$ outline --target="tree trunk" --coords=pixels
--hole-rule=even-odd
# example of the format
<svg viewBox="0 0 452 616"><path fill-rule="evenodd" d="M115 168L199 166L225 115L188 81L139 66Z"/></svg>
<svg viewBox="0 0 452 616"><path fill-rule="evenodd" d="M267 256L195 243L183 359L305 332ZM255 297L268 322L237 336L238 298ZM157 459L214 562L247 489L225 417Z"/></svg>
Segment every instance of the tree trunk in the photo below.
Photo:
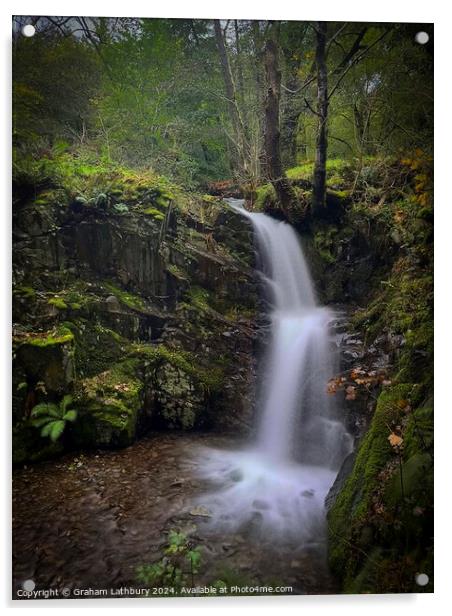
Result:
<svg viewBox="0 0 452 616"><path fill-rule="evenodd" d="M274 188L281 207L289 218L296 205L296 197L293 189L283 171L280 150L280 123L279 116L281 75L279 67L277 36L277 24L272 24L265 46L265 68L267 92L265 106L265 151L266 173Z"/></svg>
<svg viewBox="0 0 452 616"><path fill-rule="evenodd" d="M316 153L313 182L313 212L318 213L324 210L326 206L326 174L327 140L328 100L328 87L326 57L326 46L327 22L317 22L316 64L317 68L317 102L318 130L316 144Z"/></svg>
<svg viewBox="0 0 452 616"><path fill-rule="evenodd" d="M244 103L245 95L244 82L241 58L240 36L239 33L238 20L234 20L235 43L236 49L236 66L238 89L239 97L242 104ZM244 110L244 116L245 114L245 108Z"/></svg>
<svg viewBox="0 0 452 616"><path fill-rule="evenodd" d="M219 20L214 20L214 25L216 41L220 59L225 87L225 91L228 102L228 106L233 130L233 143L235 150L235 167L240 179L245 182L247 175L248 160L244 126L238 105L236 88L234 82L228 56L221 25Z"/></svg>
<svg viewBox="0 0 452 616"><path fill-rule="evenodd" d="M289 98L288 103L285 108L285 114L283 111L283 118L281 132L281 146L283 162L286 168L294 167L297 165L298 143L298 137L299 119L301 114L297 105ZM293 87L294 82L288 81L288 87Z"/></svg>
<svg viewBox="0 0 452 616"><path fill-rule="evenodd" d="M252 156L254 175L257 184L262 179L265 155L264 148L264 121L262 117L262 110L264 107L264 86L263 63L263 44L259 21L252 21L252 45L254 60L254 71L255 83L254 81L255 90L253 100L254 102L249 113L253 114L254 126L252 149L253 153Z"/></svg>

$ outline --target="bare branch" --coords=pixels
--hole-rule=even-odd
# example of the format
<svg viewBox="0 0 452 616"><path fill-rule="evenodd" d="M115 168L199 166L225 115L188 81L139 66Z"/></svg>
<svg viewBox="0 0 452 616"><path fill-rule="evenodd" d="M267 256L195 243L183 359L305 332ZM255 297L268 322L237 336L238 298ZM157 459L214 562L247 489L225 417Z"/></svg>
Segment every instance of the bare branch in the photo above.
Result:
<svg viewBox="0 0 452 616"><path fill-rule="evenodd" d="M386 29L380 37L377 38L372 44L367 47L358 55L353 59L342 73L328 95L328 100L332 97L335 92L346 75L351 69L354 66L361 61L366 54L374 47L389 33L389 29Z"/></svg>

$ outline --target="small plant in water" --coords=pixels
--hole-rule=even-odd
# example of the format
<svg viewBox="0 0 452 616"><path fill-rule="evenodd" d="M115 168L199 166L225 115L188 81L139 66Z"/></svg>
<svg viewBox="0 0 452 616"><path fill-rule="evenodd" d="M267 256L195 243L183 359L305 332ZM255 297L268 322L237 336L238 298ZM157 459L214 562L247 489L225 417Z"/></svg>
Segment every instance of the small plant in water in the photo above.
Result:
<svg viewBox="0 0 452 616"><path fill-rule="evenodd" d="M149 587L168 587L172 589L177 593L185 586L195 587L194 575L199 572L201 557L200 546L193 547L184 533L171 530L168 536L168 544L164 551L165 554L161 560L155 563L142 565L136 569L138 581Z"/></svg>
<svg viewBox="0 0 452 616"><path fill-rule="evenodd" d="M52 442L56 442L61 436L64 431L67 422L74 422L77 417L77 411L69 408L73 401L72 396L67 395L58 403L41 403L35 406L31 412L31 424L37 428L41 428L41 437L49 437Z"/></svg>

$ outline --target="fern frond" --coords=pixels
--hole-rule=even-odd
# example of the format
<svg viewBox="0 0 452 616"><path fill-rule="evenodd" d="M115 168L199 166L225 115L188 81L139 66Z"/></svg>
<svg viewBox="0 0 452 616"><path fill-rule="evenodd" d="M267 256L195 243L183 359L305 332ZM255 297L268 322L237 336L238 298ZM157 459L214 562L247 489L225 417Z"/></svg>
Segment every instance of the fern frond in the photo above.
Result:
<svg viewBox="0 0 452 616"><path fill-rule="evenodd" d="M65 427L65 422L62 420L58 420L60 421L56 421L51 424L50 434L49 435L52 442L56 442L63 432Z"/></svg>
<svg viewBox="0 0 452 616"><path fill-rule="evenodd" d="M54 418L49 416L33 418L32 417L31 424L32 426L37 428L41 427L50 422L54 422Z"/></svg>
<svg viewBox="0 0 452 616"><path fill-rule="evenodd" d="M66 413L67 408L71 405L73 401L73 397L72 396L68 394L69 395L65 395L60 403L60 406L63 416L65 412Z"/></svg>
<svg viewBox="0 0 452 616"><path fill-rule="evenodd" d="M53 420L48 423L42 428L40 433L42 437L48 437L52 428L54 422Z"/></svg>
<svg viewBox="0 0 452 616"><path fill-rule="evenodd" d="M73 422L76 420L77 416L77 411L75 410L69 410L63 415L62 420L67 421Z"/></svg>
<svg viewBox="0 0 452 616"><path fill-rule="evenodd" d="M59 409L57 405L53 403L40 403L33 408L31 412L31 417L40 417L46 415L53 417L59 417Z"/></svg>

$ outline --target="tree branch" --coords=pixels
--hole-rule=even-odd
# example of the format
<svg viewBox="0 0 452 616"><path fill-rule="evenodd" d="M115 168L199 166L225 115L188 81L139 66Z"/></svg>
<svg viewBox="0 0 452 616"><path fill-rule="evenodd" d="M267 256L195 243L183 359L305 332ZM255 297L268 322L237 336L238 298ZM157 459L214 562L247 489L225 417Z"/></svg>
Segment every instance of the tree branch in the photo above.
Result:
<svg viewBox="0 0 452 616"><path fill-rule="evenodd" d="M376 45L389 33L389 29L388 29L370 45L363 50L359 55L355 57L353 61L349 63L349 64L338 79L336 83L331 90L328 96L328 100L331 98L348 72L352 69L351 68L361 61L364 56Z"/></svg>

